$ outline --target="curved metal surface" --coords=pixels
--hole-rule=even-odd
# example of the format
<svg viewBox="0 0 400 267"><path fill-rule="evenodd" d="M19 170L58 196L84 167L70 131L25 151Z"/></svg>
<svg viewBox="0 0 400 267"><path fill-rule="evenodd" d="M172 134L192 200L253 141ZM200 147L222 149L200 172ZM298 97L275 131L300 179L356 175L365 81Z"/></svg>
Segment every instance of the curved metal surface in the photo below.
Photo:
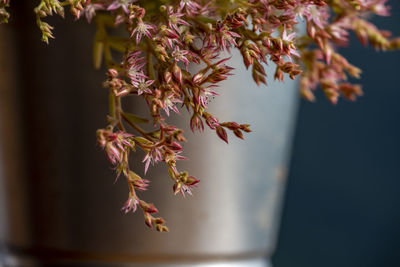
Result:
<svg viewBox="0 0 400 267"><path fill-rule="evenodd" d="M51 266L58 267L71 266L90 267L94 266L105 267L271 267L269 261L263 258L248 259L242 260L220 260L196 262L164 263L157 262L149 263L150 262L144 263L113 262L95 261L79 261L79 262L71 260L67 261L63 260L53 261L38 260L37 258L16 256L12 255L8 255L4 258L2 267L16 267L20 266L29 267L42 267Z"/></svg>
<svg viewBox="0 0 400 267"><path fill-rule="evenodd" d="M207 130L202 134L192 134L188 128L189 121L186 114L169 118L184 128L188 142L185 146L185 155L191 160L178 163L178 168L187 170L202 181L193 196L183 199L172 194L172 182L168 177L166 167L161 164L150 169L146 177L152 181L150 190L141 194L144 199L155 203L172 232L161 234L145 227L141 213L123 215L120 209L127 197L126 183L121 179L114 185L114 174L100 149L96 147L95 130L105 126L104 117L107 113L107 91L100 86L104 71L96 72L91 67L91 45L90 26L78 23L70 27L56 23L57 37L48 48L41 44L37 33L23 24L25 35L20 35L17 46L20 50L18 72L14 78L19 80L16 97L22 98L22 105L2 112L18 112L16 131L23 134L20 144L21 151L6 155L5 144L1 144L3 164L0 177L5 199L1 204L6 214L1 225L2 242L11 247L32 249L89 252L87 253L126 254L135 257L154 257L166 255L175 259L195 257L215 257L219 255L266 255L272 253L274 247L281 196L285 180L295 112L297 107L297 94L293 80L278 84L271 81L267 88L258 88L250 78L251 74L245 70L239 56L235 53L230 63L236 68L235 74L217 90L222 95L210 103L211 111L222 121L235 121L252 124L253 132L245 136L245 141L238 140L232 135L228 145L219 140L215 133ZM140 174L143 168L140 164L143 155L138 154L133 161ZM25 218L11 216L15 211L9 203L22 203L16 208ZM132 101L124 104L140 108L143 104ZM23 172L15 173L16 168L11 168L17 161ZM266 266L255 262L254 267ZM225 265L197 265L209 267ZM14 194L16 183L19 193Z"/></svg>

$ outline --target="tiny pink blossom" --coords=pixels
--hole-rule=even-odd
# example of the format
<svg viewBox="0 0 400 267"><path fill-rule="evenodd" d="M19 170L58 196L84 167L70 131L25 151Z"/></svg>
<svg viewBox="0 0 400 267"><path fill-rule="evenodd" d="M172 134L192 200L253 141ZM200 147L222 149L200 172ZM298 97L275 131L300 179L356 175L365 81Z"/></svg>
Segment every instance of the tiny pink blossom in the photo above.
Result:
<svg viewBox="0 0 400 267"><path fill-rule="evenodd" d="M221 23L217 23L216 28L215 40L216 44L212 44L212 40L209 40L210 44L213 45L217 45L218 49L223 51L226 50L229 52L231 46L237 46L237 44L234 38L239 38L242 36L233 31L229 31L229 28Z"/></svg>
<svg viewBox="0 0 400 267"><path fill-rule="evenodd" d="M178 27L178 24L189 26L191 24L180 18L185 15L184 14L179 12L174 12L174 10L172 6L168 6L167 12L168 20L168 26L170 29L174 29L175 31L179 33L180 31Z"/></svg>
<svg viewBox="0 0 400 267"><path fill-rule="evenodd" d="M329 16L329 11L327 7L321 7L314 5L310 5L305 7L302 11L304 11L302 15L306 17L306 20L312 22L321 29L323 29L326 24L327 24Z"/></svg>
<svg viewBox="0 0 400 267"><path fill-rule="evenodd" d="M152 38L151 32L149 31L154 31L155 29L155 27L149 24L144 23L143 21L139 20L135 29L132 31L131 36L131 37L135 35L136 35L136 42L138 45L141 39L144 35L148 37L148 38Z"/></svg>
<svg viewBox="0 0 400 267"><path fill-rule="evenodd" d="M128 14L129 13L129 9L128 7L130 3L135 2L135 0L114 0L107 8L107 10L115 10L119 8L121 8L125 11L124 12Z"/></svg>
<svg viewBox="0 0 400 267"><path fill-rule="evenodd" d="M147 152L142 162L146 163L145 164L145 172L146 174L150 164L150 163L153 165L158 162L163 160L162 148L156 144Z"/></svg>
<svg viewBox="0 0 400 267"><path fill-rule="evenodd" d="M390 7L385 5L387 1L388 0L374 0L372 5L371 10L376 14L382 16L390 16Z"/></svg>
<svg viewBox="0 0 400 267"><path fill-rule="evenodd" d="M190 127L193 133L196 129L200 132L203 132L204 130L204 125L200 117L196 114L194 114L191 119L190 122Z"/></svg>
<svg viewBox="0 0 400 267"><path fill-rule="evenodd" d="M121 209L125 214L129 212L130 211L135 212L139 203L138 199L130 194L129 198L128 199L125 203L123 207Z"/></svg>
<svg viewBox="0 0 400 267"><path fill-rule="evenodd" d="M139 80L147 78L148 77L144 74L142 69L146 63L143 57L139 57L141 53L141 51L133 51L135 52L130 52L126 58L126 62L127 66L128 69L127 74L131 80L132 84L139 81Z"/></svg>
<svg viewBox="0 0 400 267"><path fill-rule="evenodd" d="M138 179L134 181L133 180L133 184L137 190L142 191L146 191L148 188L150 181L146 179Z"/></svg>
<svg viewBox="0 0 400 267"><path fill-rule="evenodd" d="M197 187L199 182L200 181L195 178L196 177L190 176L186 178L187 180L187 182L183 183L182 182L179 188L179 191L175 192L178 193L178 192L184 197L185 197L185 193L192 195L192 189L193 187Z"/></svg>
<svg viewBox="0 0 400 267"><path fill-rule="evenodd" d="M210 88L215 87L215 85L211 85L207 87L202 87L200 90L198 100L202 107L207 108L208 102L209 102L209 98L212 97L218 96L218 93L217 93Z"/></svg>
<svg viewBox="0 0 400 267"><path fill-rule="evenodd" d="M219 126L220 126L218 119L214 117L210 114L206 117L206 123L209 127L210 129L214 130Z"/></svg>
<svg viewBox="0 0 400 267"><path fill-rule="evenodd" d="M300 57L300 55L297 51L294 45L292 44L290 44L286 47L288 47L288 51L285 51L287 56L288 56L290 60L292 55L293 55L297 57ZM297 33L293 32L288 35L287 32L286 28L284 28L284 30L282 34L282 40L286 42L292 42L296 34Z"/></svg>
<svg viewBox="0 0 400 267"><path fill-rule="evenodd" d="M103 10L105 9L103 5L101 4L95 3L91 3L89 0L89 3L87 3L84 9L85 16L88 22L90 23L92 19L96 14L96 11L99 10Z"/></svg>
<svg viewBox="0 0 400 267"><path fill-rule="evenodd" d="M169 109L173 110L175 113L179 114L179 111L175 104L176 103L182 103L183 101L177 98L176 99L172 93L170 93L164 98L162 104L163 102L163 108L167 115L168 117L169 115Z"/></svg>
<svg viewBox="0 0 400 267"><path fill-rule="evenodd" d="M189 61L186 56L189 52L185 50L180 50L180 49L177 45L174 50L171 55L173 55L172 56L176 62L182 61L185 65L186 69L188 67Z"/></svg>
<svg viewBox="0 0 400 267"><path fill-rule="evenodd" d="M137 93L138 95L142 95L144 93L151 94L152 92L152 90L148 87L151 86L154 82L154 80L146 80L142 78L141 78L137 81L132 81L132 85L136 88L137 88Z"/></svg>
<svg viewBox="0 0 400 267"><path fill-rule="evenodd" d="M101 147L105 149L106 155L110 162L114 165L119 164L122 160L122 154L126 152L127 148L133 148L134 144L131 138L134 135L123 132L117 132L115 133L111 131L102 129L97 131L98 142Z"/></svg>
<svg viewBox="0 0 400 267"><path fill-rule="evenodd" d="M192 15L197 13L200 8L201 10L201 7L196 1L192 0L181 0L180 3L180 9L182 10L184 9L188 15Z"/></svg>

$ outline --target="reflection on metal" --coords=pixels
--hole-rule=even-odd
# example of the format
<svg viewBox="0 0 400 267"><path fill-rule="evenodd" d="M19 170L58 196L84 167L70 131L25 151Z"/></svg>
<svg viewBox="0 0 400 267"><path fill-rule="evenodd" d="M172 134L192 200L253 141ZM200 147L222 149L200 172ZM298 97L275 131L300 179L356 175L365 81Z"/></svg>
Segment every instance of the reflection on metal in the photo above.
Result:
<svg viewBox="0 0 400 267"><path fill-rule="evenodd" d="M57 267L68 266L95 267L93 266L106 267L245 267L271 267L270 263L266 259L262 258L239 260L207 260L192 262L187 261L185 262L163 263L157 262L143 262L137 263L117 262L91 261L81 261L77 262L72 260L56 261L45 261L27 257L7 255L3 260L4 267L20 267L18 266L29 267L53 266Z"/></svg>
<svg viewBox="0 0 400 267"><path fill-rule="evenodd" d="M114 174L100 149L95 146L95 130L105 126L104 118L107 112L107 91L101 87L102 71L96 73L90 64L91 34L87 35L88 27L77 22L69 28L62 24L57 25L57 39L48 47L40 44L36 31L26 27L17 47L25 47L20 52L19 80L18 93L22 100L16 121L23 126L22 135L23 152L7 154L7 162L21 162L21 172L13 173L12 166L5 165L0 178L1 184L19 183L22 194L8 193L0 204L21 203L26 218L19 220L12 216L3 219L1 227L3 235L1 242L7 246L23 250L38 250L54 259L57 255L53 251L78 251L84 254L129 255L129 264L107 263L97 266L144 266L161 267L178 266L221 267L226 266L267 267L267 263L260 259L260 255L270 256L274 249L277 229L277 220L284 182L283 171L287 165L294 116L297 106L297 94L294 82L290 81L278 85L270 80L268 88L255 86L237 54L233 54L232 65L236 67L235 75L218 90L221 96L211 102L211 111L222 121L235 121L252 124L253 132L245 136L246 142L230 136L230 144L226 145L212 132L207 130L202 134L191 134L187 115L170 117L184 129L188 142L185 146L185 155L191 160L177 163L179 168L187 170L202 181L192 197L183 198L172 194L172 184L167 174L166 167L161 164L149 170L146 177L152 181L150 190L140 195L147 201L154 202L172 232L161 234L145 227L141 213L124 215L119 211L127 196L127 187L122 179L114 185ZM180 263L181 259L200 258L209 259L237 259L230 262L190 263ZM141 258L162 259L165 255L169 255L165 262L137 263ZM6 266L26 266L15 259L8 255ZM133 165L137 169L142 169L141 161L142 155L134 155ZM124 104L141 109L145 103L137 103L133 100ZM254 255L255 259L244 260L236 255ZM69 262L67 266L85 266L84 262ZM3 118L13 111L1 109ZM6 147L3 143L1 150L3 160ZM270 69L269 78L274 76ZM5 121L0 121L3 128Z"/></svg>

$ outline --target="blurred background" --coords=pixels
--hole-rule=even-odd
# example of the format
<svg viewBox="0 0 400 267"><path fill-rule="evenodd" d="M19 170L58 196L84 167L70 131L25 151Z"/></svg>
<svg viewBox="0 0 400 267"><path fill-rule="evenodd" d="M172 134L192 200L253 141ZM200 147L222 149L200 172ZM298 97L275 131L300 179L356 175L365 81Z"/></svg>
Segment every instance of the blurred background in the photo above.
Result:
<svg viewBox="0 0 400 267"><path fill-rule="evenodd" d="M398 102L400 98L400 67L400 52L376 52L370 47L364 48L353 37L351 46L341 49L341 53L353 64L363 69L362 81L365 95L353 103L341 99L336 106L332 106L320 93L315 104L302 100L299 111L290 169L277 249L273 259L274 267L400 267L400 261L400 127L398 119L400 115L400 106ZM384 29L391 30L394 35L400 35L400 0L389 0L392 10L392 16L387 18L374 18L374 22ZM72 78L68 84L72 89L77 88ZM78 51L81 47L73 47L70 51ZM21 52L22 58L30 52ZM80 75L78 70L74 70L74 75ZM87 62L87 68L91 68L91 62ZM19 83L29 83L33 81L27 80ZM102 77L102 73L98 73L99 81ZM51 44L49 49L57 49ZM98 152L98 156L103 158L102 154ZM87 212L82 208L81 213ZM25 68L30 68L28 63Z"/></svg>
<svg viewBox="0 0 400 267"><path fill-rule="evenodd" d="M275 267L400 267L400 117L400 52L376 53L372 47L364 48L353 38L351 46L340 50L350 62L363 69L362 82L365 95L353 103L341 99L336 107L329 104L320 93L315 104L302 100L299 112L284 208L278 245L274 258ZM400 35L400 0L392 0L388 2L392 7L392 17L374 18L374 22L383 29L388 29L395 35Z"/></svg>

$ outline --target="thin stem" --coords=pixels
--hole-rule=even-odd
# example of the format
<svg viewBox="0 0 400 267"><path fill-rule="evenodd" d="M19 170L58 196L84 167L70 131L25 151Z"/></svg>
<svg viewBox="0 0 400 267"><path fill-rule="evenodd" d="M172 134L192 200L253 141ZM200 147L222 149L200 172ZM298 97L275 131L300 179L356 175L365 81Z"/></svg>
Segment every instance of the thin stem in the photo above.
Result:
<svg viewBox="0 0 400 267"><path fill-rule="evenodd" d="M143 136L147 138L148 139L153 141L153 138L145 132L142 128L138 126L134 123L129 120L123 112L120 112L120 117L121 115L123 119L133 128Z"/></svg>
<svg viewBox="0 0 400 267"><path fill-rule="evenodd" d="M121 131L127 132L122 122L121 115L122 114L123 114L121 102L121 97L115 97L116 110L119 112L116 112L116 118L118 122L117 124Z"/></svg>

